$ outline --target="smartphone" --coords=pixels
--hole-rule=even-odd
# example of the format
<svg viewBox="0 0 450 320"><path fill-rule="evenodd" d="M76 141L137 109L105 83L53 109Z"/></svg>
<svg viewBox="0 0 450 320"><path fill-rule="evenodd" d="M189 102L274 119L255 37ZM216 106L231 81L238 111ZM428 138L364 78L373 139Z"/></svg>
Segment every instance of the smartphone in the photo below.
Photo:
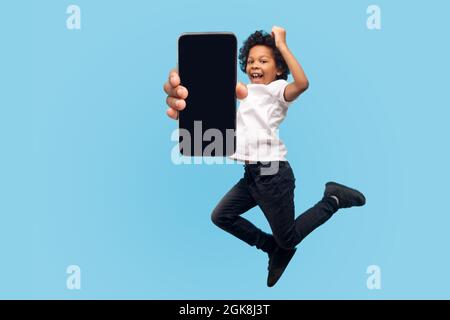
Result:
<svg viewBox="0 0 450 320"><path fill-rule="evenodd" d="M178 40L178 69L181 81L181 85L187 88L189 93L186 102L186 108L179 113L179 139L180 153L184 156L218 157L229 156L235 152L236 106L237 59L237 38L232 32L207 32L205 33L183 33Z"/></svg>

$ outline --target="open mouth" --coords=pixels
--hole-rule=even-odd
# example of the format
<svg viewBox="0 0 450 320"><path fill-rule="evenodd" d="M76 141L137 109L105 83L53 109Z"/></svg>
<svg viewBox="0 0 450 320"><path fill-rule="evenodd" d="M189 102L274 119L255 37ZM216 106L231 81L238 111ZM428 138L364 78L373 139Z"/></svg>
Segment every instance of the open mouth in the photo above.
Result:
<svg viewBox="0 0 450 320"><path fill-rule="evenodd" d="M259 79L263 77L263 74L259 73L252 73L250 74L252 79L255 80Z"/></svg>

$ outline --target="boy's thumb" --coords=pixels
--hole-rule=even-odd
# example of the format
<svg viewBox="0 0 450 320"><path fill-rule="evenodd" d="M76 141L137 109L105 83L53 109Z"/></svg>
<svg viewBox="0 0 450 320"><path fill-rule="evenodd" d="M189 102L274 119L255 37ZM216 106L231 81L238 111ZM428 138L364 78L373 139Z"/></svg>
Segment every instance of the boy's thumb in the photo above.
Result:
<svg viewBox="0 0 450 320"><path fill-rule="evenodd" d="M237 99L241 100L246 98L248 94L248 90L245 84L238 82L236 86L236 93Z"/></svg>

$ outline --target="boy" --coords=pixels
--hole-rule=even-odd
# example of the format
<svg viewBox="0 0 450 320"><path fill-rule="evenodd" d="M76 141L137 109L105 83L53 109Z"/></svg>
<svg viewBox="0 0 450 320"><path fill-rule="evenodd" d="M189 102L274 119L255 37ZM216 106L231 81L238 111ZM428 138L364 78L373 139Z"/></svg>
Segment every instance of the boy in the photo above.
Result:
<svg viewBox="0 0 450 320"><path fill-rule="evenodd" d="M365 205L365 196L358 191L332 181L326 184L323 198L314 206L295 219L294 201L295 178L289 163L285 157L287 149L277 135L278 127L285 117L290 104L308 88L309 83L302 68L286 45L286 31L279 27L273 27L271 35L261 31L257 31L248 37L240 51L239 58L241 70L248 75L250 83L246 86L238 82L236 89L237 98L241 100L237 115L236 140L236 152L230 157L244 163L244 176L218 203L211 216L213 223L245 242L267 253L269 258L267 286L272 287L277 283L296 251L296 246L310 233L330 218L338 209ZM164 86L164 90L168 93L167 102L170 108L166 111L169 117L177 119L178 113L186 107L185 100L188 94L187 89L181 86L177 71L172 71L168 82ZM260 207L271 227L272 234L267 234L240 215L257 205ZM291 83L286 82L289 71L294 79ZM275 167L279 170L267 175L268 169Z"/></svg>

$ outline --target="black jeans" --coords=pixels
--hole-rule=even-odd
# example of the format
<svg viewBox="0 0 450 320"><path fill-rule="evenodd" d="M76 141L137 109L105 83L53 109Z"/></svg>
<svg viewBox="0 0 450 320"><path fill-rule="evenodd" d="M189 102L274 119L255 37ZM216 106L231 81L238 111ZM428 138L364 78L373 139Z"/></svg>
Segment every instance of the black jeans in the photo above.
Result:
<svg viewBox="0 0 450 320"><path fill-rule="evenodd" d="M287 161L250 164L243 165L245 169L244 176L221 200L213 211L211 217L214 224L247 243L269 253L278 246L284 249L294 248L310 233L329 219L338 209L335 199L328 197L324 197L318 203L295 219L294 199L295 179L291 167ZM260 207L270 225L272 235L265 233L240 215L257 205ZM278 171L273 174L266 174L269 167L276 168L278 164Z"/></svg>

